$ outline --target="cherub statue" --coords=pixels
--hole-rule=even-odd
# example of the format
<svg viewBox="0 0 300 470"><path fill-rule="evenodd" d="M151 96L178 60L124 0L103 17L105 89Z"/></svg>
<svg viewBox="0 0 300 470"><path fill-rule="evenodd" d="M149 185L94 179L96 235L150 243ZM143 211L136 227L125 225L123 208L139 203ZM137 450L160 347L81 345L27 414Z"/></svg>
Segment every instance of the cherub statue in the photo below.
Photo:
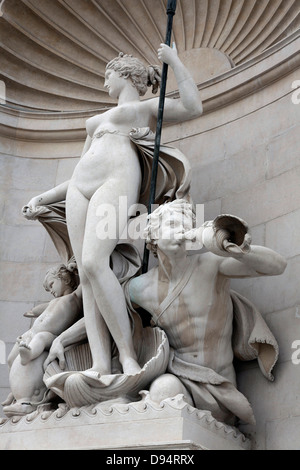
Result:
<svg viewBox="0 0 300 470"><path fill-rule="evenodd" d="M54 339L60 334L76 322L82 314L82 299L81 286L77 286L75 277L67 269L65 265L61 264L49 270L46 275L43 285L46 291L50 291L55 298L49 303L43 312L39 315L30 329L19 337L17 341L16 346L20 355L22 366L26 364L40 355L44 351L49 349Z"/></svg>
<svg viewBox="0 0 300 470"><path fill-rule="evenodd" d="M43 381L43 364L54 339L82 317L82 296L76 273L68 270L65 265L61 264L47 271L43 284L46 291L50 291L55 298L49 302L35 308L30 312L29 316L37 315L32 327L18 338L8 358L8 363L10 370L10 379L11 393L6 401L2 404L4 413L8 415L25 414L34 410L38 404L44 402L46 387Z"/></svg>

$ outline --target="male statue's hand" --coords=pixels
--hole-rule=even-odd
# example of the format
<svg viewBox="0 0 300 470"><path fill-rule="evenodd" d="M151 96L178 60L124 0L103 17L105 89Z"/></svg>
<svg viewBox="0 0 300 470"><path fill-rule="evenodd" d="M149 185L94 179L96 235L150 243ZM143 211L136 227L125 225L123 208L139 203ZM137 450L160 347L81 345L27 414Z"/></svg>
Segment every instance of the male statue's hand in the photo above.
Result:
<svg viewBox="0 0 300 470"><path fill-rule="evenodd" d="M232 254L232 256L239 255L237 256L241 256L244 254L249 252L252 239L250 234L246 232L243 243L239 246L233 243L229 240L224 240L223 245L224 249L228 252Z"/></svg>
<svg viewBox="0 0 300 470"><path fill-rule="evenodd" d="M238 217L228 214L222 214L211 221L205 222L203 225L204 230L202 236L203 243L206 248L213 253L223 257L230 256L235 258L239 258L250 252L251 236L249 232L247 223Z"/></svg>

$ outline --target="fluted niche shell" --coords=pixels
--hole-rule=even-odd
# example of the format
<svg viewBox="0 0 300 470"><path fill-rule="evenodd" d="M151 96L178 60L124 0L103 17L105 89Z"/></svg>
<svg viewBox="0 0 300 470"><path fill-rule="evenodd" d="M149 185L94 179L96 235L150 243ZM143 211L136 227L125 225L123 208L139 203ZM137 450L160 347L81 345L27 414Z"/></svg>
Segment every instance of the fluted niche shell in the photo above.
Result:
<svg viewBox="0 0 300 470"><path fill-rule="evenodd" d="M156 50L165 35L165 15L167 0L80 1L59 1L21 0L0 2L1 28L1 42L2 80L7 81L7 98L11 104L36 109L59 110L89 110L112 106L114 102L105 91L104 84L105 65L122 51L138 56L146 65L157 64ZM297 31L300 21L298 1L276 0L186 0L179 3L174 20L174 32L178 53L182 59L190 50L216 52L233 65L240 65L258 56L275 44ZM209 65L203 61L204 67L195 67L196 75ZM220 73L218 67L214 73Z"/></svg>

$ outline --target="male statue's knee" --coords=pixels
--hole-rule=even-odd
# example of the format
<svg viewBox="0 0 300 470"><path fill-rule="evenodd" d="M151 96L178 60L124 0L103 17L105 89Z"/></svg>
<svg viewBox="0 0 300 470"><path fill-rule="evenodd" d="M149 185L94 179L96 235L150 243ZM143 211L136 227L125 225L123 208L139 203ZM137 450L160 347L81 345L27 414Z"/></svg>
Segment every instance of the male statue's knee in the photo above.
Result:
<svg viewBox="0 0 300 470"><path fill-rule="evenodd" d="M150 394L150 399L159 404L164 399L173 397L183 392L183 388L182 384L179 379L175 376L171 374L165 374L155 379L151 385L149 390Z"/></svg>

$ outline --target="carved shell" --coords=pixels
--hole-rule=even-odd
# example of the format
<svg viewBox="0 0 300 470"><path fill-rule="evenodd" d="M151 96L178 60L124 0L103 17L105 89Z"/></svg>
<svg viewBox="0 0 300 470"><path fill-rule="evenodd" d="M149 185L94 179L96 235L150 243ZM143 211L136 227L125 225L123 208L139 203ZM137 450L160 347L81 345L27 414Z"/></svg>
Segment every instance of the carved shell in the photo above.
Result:
<svg viewBox="0 0 300 470"><path fill-rule="evenodd" d="M243 252L248 252L251 239L250 235L248 233L248 226L245 221L237 217L230 215L220 215L214 219L214 221L207 223L203 230L202 239L204 246L210 251L220 256L230 256L232 251ZM236 248L236 250L232 250L232 248Z"/></svg>
<svg viewBox="0 0 300 470"><path fill-rule="evenodd" d="M120 397L130 397L131 401L139 400L139 392L148 387L153 380L158 376L164 373L167 367L169 355L169 344L165 333L159 328L151 328L147 327L138 332L138 335L134 334L134 342L137 353L139 363L142 368L140 373L133 375L127 375L120 373L101 376L96 372L87 370L92 366L90 349L88 343L77 345L71 348L65 353L66 361L66 368L64 372L60 369L57 361L53 361L47 368L44 375L44 381L47 387L53 391L65 401L69 407L78 407L92 404Z"/></svg>
<svg viewBox="0 0 300 470"><path fill-rule="evenodd" d="M220 229L215 232L216 245L221 249L225 248L223 244L225 240L229 240L230 238L230 233L228 230L222 229Z"/></svg>

